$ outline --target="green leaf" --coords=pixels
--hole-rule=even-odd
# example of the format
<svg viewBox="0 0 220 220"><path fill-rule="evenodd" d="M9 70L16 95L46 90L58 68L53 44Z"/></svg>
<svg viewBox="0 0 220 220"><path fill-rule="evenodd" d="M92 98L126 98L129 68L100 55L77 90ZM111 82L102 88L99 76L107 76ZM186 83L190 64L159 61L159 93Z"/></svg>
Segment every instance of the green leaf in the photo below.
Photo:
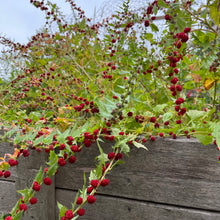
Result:
<svg viewBox="0 0 220 220"><path fill-rule="evenodd" d="M51 144L53 140L53 136L57 133L54 131L53 130L50 134L43 139L43 143L47 145Z"/></svg>
<svg viewBox="0 0 220 220"><path fill-rule="evenodd" d="M158 0L158 6L162 8L168 8L170 6L167 4L162 0Z"/></svg>
<svg viewBox="0 0 220 220"><path fill-rule="evenodd" d="M194 135L203 145L207 145L211 143L212 143L213 138L211 137L213 136L206 135L196 134Z"/></svg>
<svg viewBox="0 0 220 220"><path fill-rule="evenodd" d="M162 112L165 107L167 107L167 104L162 104L158 105L155 107L153 109L154 112L158 113Z"/></svg>
<svg viewBox="0 0 220 220"><path fill-rule="evenodd" d="M96 179L97 179L97 176L95 168L94 170L91 170L89 178L89 181Z"/></svg>
<svg viewBox="0 0 220 220"><path fill-rule="evenodd" d="M213 5L214 6L210 6L210 15L216 25L219 26L220 22L220 11L218 11L218 7L217 7Z"/></svg>
<svg viewBox="0 0 220 220"><path fill-rule="evenodd" d="M45 137L45 135L42 136L38 138L33 141L33 146L35 146L41 143L41 141L42 143Z"/></svg>
<svg viewBox="0 0 220 220"><path fill-rule="evenodd" d="M65 216L65 212L68 210L65 206L58 202L57 201L57 205L59 209L59 216L61 217Z"/></svg>
<svg viewBox="0 0 220 220"><path fill-rule="evenodd" d="M158 32L159 30L157 26L153 23L150 23L150 25L152 32Z"/></svg>
<svg viewBox="0 0 220 220"><path fill-rule="evenodd" d="M29 189L27 187L23 190L19 190L16 192L20 193L24 198L23 199L25 202L29 197L32 191L32 189L33 188Z"/></svg>
<svg viewBox="0 0 220 220"><path fill-rule="evenodd" d="M40 167L40 169L37 174L34 180L35 181L39 183L41 183L43 178L43 174L42 167Z"/></svg>
<svg viewBox="0 0 220 220"><path fill-rule="evenodd" d="M31 112L29 116L29 117L35 121L39 121L39 120L42 116L43 115L39 112Z"/></svg>
<svg viewBox="0 0 220 220"><path fill-rule="evenodd" d="M148 148L144 145L135 141L133 141L133 144L138 148L142 148L148 151Z"/></svg>
<svg viewBox="0 0 220 220"><path fill-rule="evenodd" d="M217 146L219 146L220 148L220 122L219 122L217 123L216 123L215 127L212 134L213 134L213 135L216 139Z"/></svg>
<svg viewBox="0 0 220 220"><path fill-rule="evenodd" d="M19 220L21 217L23 213L23 211L21 211L17 213L13 218L13 220Z"/></svg>
<svg viewBox="0 0 220 220"><path fill-rule="evenodd" d="M100 153L101 154L97 157L99 160L101 165L105 164L106 161L108 161L108 157L107 154L104 154L102 149L99 143L99 141L97 141L97 145L99 149Z"/></svg>
<svg viewBox="0 0 220 220"><path fill-rule="evenodd" d="M205 117L207 116L207 112L203 111L193 110L189 110L187 113L187 115L192 119L190 120L195 120L200 118Z"/></svg>
<svg viewBox="0 0 220 220"><path fill-rule="evenodd" d="M11 215L15 215L17 210L18 210L20 203L20 199L19 199L16 204L13 208L11 212Z"/></svg>
<svg viewBox="0 0 220 220"><path fill-rule="evenodd" d="M145 39L149 41L152 41L153 37L153 34L151 33L146 33L145 35Z"/></svg>
<svg viewBox="0 0 220 220"><path fill-rule="evenodd" d="M79 195L79 191L78 191L75 197L74 203L72 203L72 210L76 209L75 208L76 202Z"/></svg>
<svg viewBox="0 0 220 220"><path fill-rule="evenodd" d="M176 23L180 30L183 30L186 26L186 24L183 18L178 16L176 18Z"/></svg>
<svg viewBox="0 0 220 220"><path fill-rule="evenodd" d="M153 11L154 15L157 15L158 9L157 5L155 4L153 7Z"/></svg>
<svg viewBox="0 0 220 220"><path fill-rule="evenodd" d="M49 166L47 173L48 176L50 177L50 176L55 174L57 170L58 166L58 157L57 155L54 151L50 151L49 163L48 161L47 163Z"/></svg>
<svg viewBox="0 0 220 220"><path fill-rule="evenodd" d="M170 112L168 112L164 114L163 117L163 122L169 121L173 116L174 115Z"/></svg>

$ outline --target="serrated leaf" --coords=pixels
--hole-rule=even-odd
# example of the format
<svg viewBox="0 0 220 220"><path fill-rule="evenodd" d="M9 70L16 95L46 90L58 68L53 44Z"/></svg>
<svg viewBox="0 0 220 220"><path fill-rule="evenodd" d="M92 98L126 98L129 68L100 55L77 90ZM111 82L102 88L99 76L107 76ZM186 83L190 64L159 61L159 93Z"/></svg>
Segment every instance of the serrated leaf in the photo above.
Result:
<svg viewBox="0 0 220 220"><path fill-rule="evenodd" d="M78 191L75 197L74 203L72 203L72 210L76 209L75 208L76 202L79 195L79 193Z"/></svg>
<svg viewBox="0 0 220 220"><path fill-rule="evenodd" d="M144 145L135 141L133 141L133 144L138 148L142 148L148 151L148 148Z"/></svg>
<svg viewBox="0 0 220 220"><path fill-rule="evenodd" d="M196 134L194 135L203 145L207 145L211 143L212 143L213 138L211 137L213 136L206 135Z"/></svg>
<svg viewBox="0 0 220 220"><path fill-rule="evenodd" d="M24 198L23 197L24 202L27 198L29 198L30 195L32 191L32 189L28 189L27 187L23 190L18 190L17 192L21 194Z"/></svg>
<svg viewBox="0 0 220 220"><path fill-rule="evenodd" d="M207 116L207 112L203 111L193 110L189 110L187 113L187 115L192 119L190 120L194 120Z"/></svg>
<svg viewBox="0 0 220 220"><path fill-rule="evenodd" d="M91 181L92 180L97 179L97 177L96 170L91 170L89 178L90 183Z"/></svg>
<svg viewBox="0 0 220 220"><path fill-rule="evenodd" d="M41 136L33 141L33 146L35 146L41 143L41 141L42 143L45 137L45 135L44 135L42 136Z"/></svg>
<svg viewBox="0 0 220 220"><path fill-rule="evenodd" d="M215 127L212 134L213 134L213 135L216 139L217 146L219 146L220 148L220 122L219 122L217 123L216 123Z"/></svg>
<svg viewBox="0 0 220 220"><path fill-rule="evenodd" d="M213 5L214 6L210 6L210 15L216 25L219 26L220 20L220 11L218 11L218 7L217 7Z"/></svg>
<svg viewBox="0 0 220 220"><path fill-rule="evenodd" d="M35 181L39 183L42 182L43 177L43 173L42 168L41 166L40 169L37 174L34 180Z"/></svg>
<svg viewBox="0 0 220 220"><path fill-rule="evenodd" d="M59 216L61 217L65 216L65 212L68 210L65 206L58 202L57 201L57 205L59 209Z"/></svg>
<svg viewBox="0 0 220 220"><path fill-rule="evenodd" d="M13 220L19 220L21 217L23 213L23 210L19 212L13 217Z"/></svg>
<svg viewBox="0 0 220 220"><path fill-rule="evenodd" d="M168 112L164 114L163 117L163 122L169 121L173 116L174 115L170 112Z"/></svg>
<svg viewBox="0 0 220 220"><path fill-rule="evenodd" d="M158 32L159 30L157 26L153 23L150 23L151 30L154 32Z"/></svg>
<svg viewBox="0 0 220 220"><path fill-rule="evenodd" d="M14 215L18 209L20 202L20 200L18 200L16 204L13 208L11 212L12 215Z"/></svg>
<svg viewBox="0 0 220 220"><path fill-rule="evenodd" d="M47 173L48 176L54 175L57 170L58 166L58 158L57 154L53 151L50 151L50 155L49 160L47 163L49 166Z"/></svg>
<svg viewBox="0 0 220 220"><path fill-rule="evenodd" d="M53 140L53 136L54 136L56 132L54 131L53 130L50 134L43 139L43 143L47 145L51 144Z"/></svg>
<svg viewBox="0 0 220 220"><path fill-rule="evenodd" d="M167 104L162 104L158 105L155 107L153 109L154 112L158 113L162 112L164 108L168 106Z"/></svg>

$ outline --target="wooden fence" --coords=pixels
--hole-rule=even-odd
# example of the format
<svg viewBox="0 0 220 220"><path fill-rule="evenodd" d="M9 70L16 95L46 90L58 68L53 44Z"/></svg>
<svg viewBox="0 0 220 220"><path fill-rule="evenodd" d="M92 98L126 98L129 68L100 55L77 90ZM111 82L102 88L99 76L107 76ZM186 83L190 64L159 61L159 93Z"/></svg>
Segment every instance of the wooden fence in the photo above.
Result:
<svg viewBox="0 0 220 220"><path fill-rule="evenodd" d="M86 214L78 219L87 220L204 220L220 220L220 166L218 163L218 152L215 145L202 146L196 139L177 138L176 140L165 138L159 138L154 142L145 143L149 151L132 147L130 156L124 159L126 163L115 168L109 176L110 183L107 187L100 189L96 199L96 203L85 207ZM95 145L84 149L77 155L77 161L72 165L68 165L59 168L59 171L53 180L52 186L43 185L41 191L35 195L39 202L34 205L28 205L28 211L24 212L23 220L53 220L58 219L58 211L56 205L56 200L70 208L77 192L83 185L83 173L89 175L90 171L94 166L94 159L98 154L97 146ZM16 190L23 189L26 185L31 186L33 179L37 172L40 165L47 157L46 153L41 153L31 150L31 155L27 158L19 158L19 165L12 169L12 175L9 179L0 178L0 213L9 211L15 204L18 197ZM5 142L0 142L0 155L12 151L12 146ZM111 143L102 143L105 152L111 152Z"/></svg>

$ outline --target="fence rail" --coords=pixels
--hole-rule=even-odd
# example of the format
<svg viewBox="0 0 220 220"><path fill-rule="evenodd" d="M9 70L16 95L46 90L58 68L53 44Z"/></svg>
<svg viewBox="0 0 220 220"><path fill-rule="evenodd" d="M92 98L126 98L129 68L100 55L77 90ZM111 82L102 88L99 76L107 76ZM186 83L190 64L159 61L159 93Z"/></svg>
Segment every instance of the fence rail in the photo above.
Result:
<svg viewBox="0 0 220 220"><path fill-rule="evenodd" d="M114 169L109 176L110 184L99 191L96 197L96 203L91 205L86 205L86 215L79 218L83 220L146 220L203 220L215 220L220 219L220 167L218 163L218 153L214 144L204 146L195 139L176 138L176 140L165 138L159 138L154 142L147 142L148 151L131 147L130 156L124 159L126 163L119 166ZM85 171L87 178L94 165L93 158L98 155L98 150L95 144L88 148L84 149L77 156L77 161L72 165L69 164L64 167L60 167L58 173L53 180L53 185L49 186L43 185L41 191L35 195L39 202L35 205L28 205L28 209L24 214L23 220L53 220L58 219L58 211L56 205L56 200L70 208L78 189L83 186L83 174ZM9 179L0 178L0 213L9 211L15 205L17 196L16 191L22 189L27 185L30 186L37 171L41 164L47 157L46 153L41 153L31 150L30 158L19 158L19 165L12 169L12 175ZM12 146L5 142L0 142L0 155L12 150ZM102 143L105 152L110 152L112 143Z"/></svg>

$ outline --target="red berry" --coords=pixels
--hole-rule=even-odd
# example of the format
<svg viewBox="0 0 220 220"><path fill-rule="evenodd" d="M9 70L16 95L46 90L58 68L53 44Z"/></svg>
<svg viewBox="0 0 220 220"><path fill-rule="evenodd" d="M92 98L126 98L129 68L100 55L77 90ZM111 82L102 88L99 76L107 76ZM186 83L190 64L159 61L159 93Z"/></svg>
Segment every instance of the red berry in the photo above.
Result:
<svg viewBox="0 0 220 220"><path fill-rule="evenodd" d="M12 220L12 217L10 216L8 216L4 219L7 220Z"/></svg>
<svg viewBox="0 0 220 220"><path fill-rule="evenodd" d="M78 197L76 203L78 205L82 204L83 200L81 197Z"/></svg>
<svg viewBox="0 0 220 220"><path fill-rule="evenodd" d="M19 208L22 212L22 210L25 211L27 210L27 206L23 203L21 204L20 204Z"/></svg>
<svg viewBox="0 0 220 220"><path fill-rule="evenodd" d="M181 120L176 120L177 125L178 124L181 124Z"/></svg>
<svg viewBox="0 0 220 220"><path fill-rule="evenodd" d="M70 219L74 218L73 217L73 212L71 210L67 210L65 213L65 218Z"/></svg>
<svg viewBox="0 0 220 220"><path fill-rule="evenodd" d="M114 152L110 152L108 155L108 159L110 160L114 158L115 157L115 153Z"/></svg>
<svg viewBox="0 0 220 220"><path fill-rule="evenodd" d="M156 118L155 117L151 117L150 122L155 123L156 122Z"/></svg>
<svg viewBox="0 0 220 220"><path fill-rule="evenodd" d="M165 121L164 124L164 125L168 126L166 125L169 125L169 121Z"/></svg>
<svg viewBox="0 0 220 220"><path fill-rule="evenodd" d="M173 134L173 139L176 139L176 134Z"/></svg>
<svg viewBox="0 0 220 220"><path fill-rule="evenodd" d="M123 158L123 154L121 153L117 153L116 157L115 155L115 160L119 160Z"/></svg>
<svg viewBox="0 0 220 220"><path fill-rule="evenodd" d="M155 137L153 135L151 138L151 141L155 141Z"/></svg>
<svg viewBox="0 0 220 220"><path fill-rule="evenodd" d="M76 157L75 156L71 156L70 158L69 156L68 162L72 164L76 161Z"/></svg>
<svg viewBox="0 0 220 220"><path fill-rule="evenodd" d="M142 141L144 144L146 142L146 138L143 138Z"/></svg>
<svg viewBox="0 0 220 220"><path fill-rule="evenodd" d="M147 20L146 19L144 23L145 27L148 27L149 25L149 21Z"/></svg>
<svg viewBox="0 0 220 220"><path fill-rule="evenodd" d="M37 199L34 197L33 196L30 200L30 202L32 205L37 203Z"/></svg>
<svg viewBox="0 0 220 220"><path fill-rule="evenodd" d="M78 210L77 213L79 216L83 216L85 214L85 210L82 208Z"/></svg>
<svg viewBox="0 0 220 220"><path fill-rule="evenodd" d="M60 146L60 150L64 150L66 146L65 144L61 144Z"/></svg>
<svg viewBox="0 0 220 220"><path fill-rule="evenodd" d="M0 171L0 177L2 177L4 175L2 171Z"/></svg>
<svg viewBox="0 0 220 220"><path fill-rule="evenodd" d="M213 142L214 145L217 145L216 138Z"/></svg>
<svg viewBox="0 0 220 220"><path fill-rule="evenodd" d="M128 117L132 117L133 116L133 112L128 112L127 115Z"/></svg>
<svg viewBox="0 0 220 220"><path fill-rule="evenodd" d="M92 179L90 183L93 188L96 188L98 186L99 182L99 180L94 179L93 181Z"/></svg>
<svg viewBox="0 0 220 220"><path fill-rule="evenodd" d="M52 180L48 177L46 177L46 179L45 177L43 181L45 185L51 185L52 184Z"/></svg>
<svg viewBox="0 0 220 220"><path fill-rule="evenodd" d="M28 157L30 153L29 152L28 150L24 149L23 152L22 152L24 157Z"/></svg>
<svg viewBox="0 0 220 220"><path fill-rule="evenodd" d="M174 68L173 70L177 75L179 71L177 68Z"/></svg>
<svg viewBox="0 0 220 220"><path fill-rule="evenodd" d="M165 135L161 132L160 134L159 132L159 136L162 137Z"/></svg>
<svg viewBox="0 0 220 220"><path fill-rule="evenodd" d="M91 145L91 141L87 139L83 139L85 140L83 142L86 147L90 147Z"/></svg>
<svg viewBox="0 0 220 220"><path fill-rule="evenodd" d="M6 170L4 173L4 177L7 178L11 176L11 174L9 170Z"/></svg>
<svg viewBox="0 0 220 220"><path fill-rule="evenodd" d="M192 30L191 29L190 27L186 27L184 30L184 33L188 33Z"/></svg>
<svg viewBox="0 0 220 220"><path fill-rule="evenodd" d="M108 185L109 184L109 180L107 179L103 179L100 184L100 185L104 187Z"/></svg>
<svg viewBox="0 0 220 220"><path fill-rule="evenodd" d="M79 152L79 147L75 145L73 145L72 147L71 145L71 150L74 152Z"/></svg>
<svg viewBox="0 0 220 220"><path fill-rule="evenodd" d="M89 195L93 190L94 188L91 186L92 187L88 187L87 192Z"/></svg>
<svg viewBox="0 0 220 220"><path fill-rule="evenodd" d="M96 199L93 195L89 195L87 198L88 203L91 204L95 203Z"/></svg>
<svg viewBox="0 0 220 220"><path fill-rule="evenodd" d="M13 159L9 159L8 163L9 163L10 166L16 166L18 163L18 161Z"/></svg>
<svg viewBox="0 0 220 220"><path fill-rule="evenodd" d="M35 181L33 184L33 185L32 189L36 191L40 191L41 186L38 184L39 183Z"/></svg>
<svg viewBox="0 0 220 220"><path fill-rule="evenodd" d="M61 166L65 166L66 162L64 159L65 158L59 158L58 160L58 164Z"/></svg>

